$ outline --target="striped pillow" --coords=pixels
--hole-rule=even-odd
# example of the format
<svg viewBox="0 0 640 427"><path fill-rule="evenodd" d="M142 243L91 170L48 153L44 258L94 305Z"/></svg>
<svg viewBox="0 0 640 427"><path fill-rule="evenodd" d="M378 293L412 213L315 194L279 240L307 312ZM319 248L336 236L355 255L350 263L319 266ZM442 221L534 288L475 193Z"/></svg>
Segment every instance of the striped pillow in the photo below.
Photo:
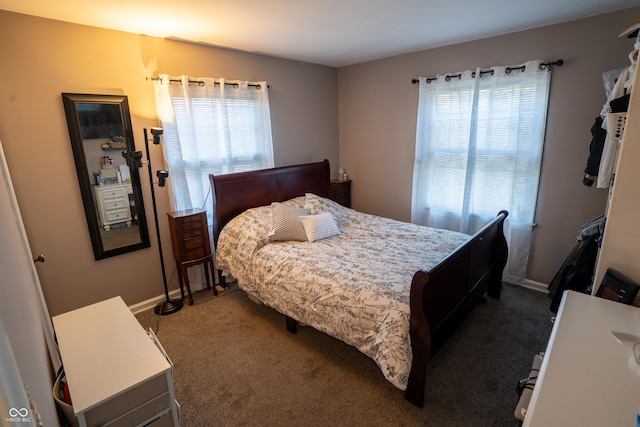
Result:
<svg viewBox="0 0 640 427"><path fill-rule="evenodd" d="M323 213L315 215L309 215L300 217L300 221L302 222L308 240L311 242L323 239L340 234L340 232L332 214L330 213Z"/></svg>
<svg viewBox="0 0 640 427"><path fill-rule="evenodd" d="M270 241L307 241L307 236L304 227L299 218L308 215L310 210L292 207L282 203L275 202L271 204L272 212L272 227L268 236Z"/></svg>

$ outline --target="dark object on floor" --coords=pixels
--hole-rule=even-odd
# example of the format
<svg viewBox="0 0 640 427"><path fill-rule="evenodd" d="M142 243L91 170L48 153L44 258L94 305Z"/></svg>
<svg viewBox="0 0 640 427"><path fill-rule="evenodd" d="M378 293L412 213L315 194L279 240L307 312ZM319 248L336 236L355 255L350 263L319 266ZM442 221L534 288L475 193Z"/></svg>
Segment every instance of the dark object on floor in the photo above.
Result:
<svg viewBox="0 0 640 427"><path fill-rule="evenodd" d="M605 274L600 286L597 291L596 296L626 304L632 304L640 289L640 285L628 277L614 269L609 268Z"/></svg>
<svg viewBox="0 0 640 427"><path fill-rule="evenodd" d="M515 418L523 422L529 405L544 356L544 352L539 352L534 357L532 365L529 372L529 376L519 381L516 387L516 391L520 397L514 413Z"/></svg>
<svg viewBox="0 0 640 427"><path fill-rule="evenodd" d="M592 280L598 249L598 240L601 233L596 229L589 231L591 234L579 239L576 245L552 280L549 286L549 296L552 300L550 307L550 311L556 313L558 309L564 290L572 290L585 293L590 292L592 285Z"/></svg>

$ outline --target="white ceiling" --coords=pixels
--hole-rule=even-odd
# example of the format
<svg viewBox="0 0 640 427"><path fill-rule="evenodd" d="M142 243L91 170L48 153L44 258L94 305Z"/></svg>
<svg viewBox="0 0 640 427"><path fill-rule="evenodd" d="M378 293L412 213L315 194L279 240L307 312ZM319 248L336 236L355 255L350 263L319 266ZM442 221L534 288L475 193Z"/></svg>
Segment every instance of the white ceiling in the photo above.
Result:
<svg viewBox="0 0 640 427"><path fill-rule="evenodd" d="M152 36L175 38L336 67L348 65L400 54L503 34L640 6L639 0L317 0L40 0L0 0L0 9L64 21Z"/></svg>

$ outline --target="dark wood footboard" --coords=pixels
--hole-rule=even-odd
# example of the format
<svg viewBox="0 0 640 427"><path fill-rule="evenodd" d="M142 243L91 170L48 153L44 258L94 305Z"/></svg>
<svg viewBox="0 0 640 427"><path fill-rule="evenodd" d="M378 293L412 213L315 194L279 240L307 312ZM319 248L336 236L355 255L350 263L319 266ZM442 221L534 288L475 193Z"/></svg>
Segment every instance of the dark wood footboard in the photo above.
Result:
<svg viewBox="0 0 640 427"><path fill-rule="evenodd" d="M440 262L429 271L419 270L413 277L410 294L410 332L413 360L405 396L408 401L421 408L424 406L424 399L426 364L430 358L444 343L468 314L476 302L486 293L493 298L499 298L502 284L502 273L506 264L508 251L503 232L503 223L508 215L508 211L501 211L493 220L477 233L465 244Z"/></svg>

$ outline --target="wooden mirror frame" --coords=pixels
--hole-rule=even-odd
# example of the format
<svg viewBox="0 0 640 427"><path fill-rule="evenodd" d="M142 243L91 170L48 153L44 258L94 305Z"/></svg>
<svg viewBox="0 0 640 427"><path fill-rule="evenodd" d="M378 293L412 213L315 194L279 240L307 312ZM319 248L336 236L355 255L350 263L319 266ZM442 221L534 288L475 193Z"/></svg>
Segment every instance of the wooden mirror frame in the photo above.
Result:
<svg viewBox="0 0 640 427"><path fill-rule="evenodd" d="M95 259L98 260L122 254L149 247L150 243L143 200L138 167L130 158L125 161L129 168L132 191L132 199L135 203L136 221L140 237L139 241L111 248L105 247L102 237L101 230L102 226L99 217L98 208L93 189L96 185L92 184L92 176L88 167L83 136L83 130L78 110L78 104L102 104L111 106L118 105L120 114L122 135L125 144L122 151L135 152L135 148L127 96L123 95L105 95L62 93L62 97L68 126L72 149L89 232L91 239ZM121 151L115 148L114 152L117 156L121 156Z"/></svg>

